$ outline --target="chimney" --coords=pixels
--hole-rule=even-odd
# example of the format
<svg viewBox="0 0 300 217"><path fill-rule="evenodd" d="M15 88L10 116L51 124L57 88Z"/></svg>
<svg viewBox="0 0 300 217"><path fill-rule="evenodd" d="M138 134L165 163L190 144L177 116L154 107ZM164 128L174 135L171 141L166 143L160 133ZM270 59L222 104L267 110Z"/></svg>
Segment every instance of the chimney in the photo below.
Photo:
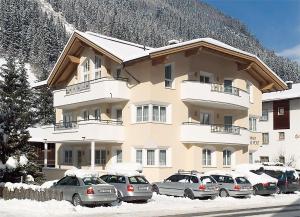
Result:
<svg viewBox="0 0 300 217"><path fill-rule="evenodd" d="M288 89L292 89L293 81L286 81L285 83L287 84L288 88Z"/></svg>
<svg viewBox="0 0 300 217"><path fill-rule="evenodd" d="M180 43L179 42L179 40L171 39L173 40L168 41L168 45L172 45Z"/></svg>

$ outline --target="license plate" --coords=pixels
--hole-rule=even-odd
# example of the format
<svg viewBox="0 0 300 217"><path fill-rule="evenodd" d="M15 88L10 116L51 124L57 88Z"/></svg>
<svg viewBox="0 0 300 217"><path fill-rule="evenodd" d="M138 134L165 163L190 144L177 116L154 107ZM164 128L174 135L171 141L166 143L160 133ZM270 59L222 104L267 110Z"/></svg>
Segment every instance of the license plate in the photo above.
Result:
<svg viewBox="0 0 300 217"><path fill-rule="evenodd" d="M98 190L98 192L103 193L110 193L112 191L108 189L104 189L102 190Z"/></svg>
<svg viewBox="0 0 300 217"><path fill-rule="evenodd" d="M274 183L270 183L270 186L275 186L275 184Z"/></svg>
<svg viewBox="0 0 300 217"><path fill-rule="evenodd" d="M137 189L142 190L148 190L148 187L140 187Z"/></svg>

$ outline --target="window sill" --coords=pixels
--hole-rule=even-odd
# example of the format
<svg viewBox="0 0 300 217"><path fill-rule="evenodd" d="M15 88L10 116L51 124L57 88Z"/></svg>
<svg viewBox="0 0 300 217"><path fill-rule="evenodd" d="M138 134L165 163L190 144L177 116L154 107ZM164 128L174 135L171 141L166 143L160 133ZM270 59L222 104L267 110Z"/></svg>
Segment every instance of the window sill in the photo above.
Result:
<svg viewBox="0 0 300 217"><path fill-rule="evenodd" d="M214 165L208 166L210 165L204 165L201 167L206 168L216 168L218 167Z"/></svg>
<svg viewBox="0 0 300 217"><path fill-rule="evenodd" d="M232 165L223 165L223 168L231 168Z"/></svg>

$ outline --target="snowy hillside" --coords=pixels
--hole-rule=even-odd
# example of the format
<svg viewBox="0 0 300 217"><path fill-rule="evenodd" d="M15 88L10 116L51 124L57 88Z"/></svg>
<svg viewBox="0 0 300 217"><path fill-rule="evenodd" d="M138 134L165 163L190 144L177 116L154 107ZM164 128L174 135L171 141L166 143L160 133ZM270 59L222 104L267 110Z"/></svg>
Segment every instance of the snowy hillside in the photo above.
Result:
<svg viewBox="0 0 300 217"><path fill-rule="evenodd" d="M36 85L37 81L37 79L33 72L32 72L30 64L26 63L25 66L27 73L28 77L28 81L31 87L34 87ZM0 67L7 62L5 60L4 58L0 58Z"/></svg>

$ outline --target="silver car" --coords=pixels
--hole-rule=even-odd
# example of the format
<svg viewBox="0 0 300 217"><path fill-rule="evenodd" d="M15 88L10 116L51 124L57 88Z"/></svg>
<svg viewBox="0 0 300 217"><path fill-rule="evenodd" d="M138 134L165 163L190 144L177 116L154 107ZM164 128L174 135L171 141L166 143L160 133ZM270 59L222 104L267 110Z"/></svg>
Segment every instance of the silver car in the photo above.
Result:
<svg viewBox="0 0 300 217"><path fill-rule="evenodd" d="M218 196L219 190L217 182L210 176L202 174L196 171L184 171L180 170L175 174L166 179L162 182L157 182L153 183L153 191L159 194L169 195L176 196L182 196L187 197L191 199L200 198L209 198L213 199Z"/></svg>
<svg viewBox="0 0 300 217"><path fill-rule="evenodd" d="M63 195L63 199L72 202L73 206L82 205L92 205L107 204L111 204L117 200L117 193L114 186L110 185L106 183L98 177L84 177L80 178L75 176L66 176L53 185L52 188L58 189L62 191Z"/></svg>
<svg viewBox="0 0 300 217"><path fill-rule="evenodd" d="M144 176L138 175L133 176L119 175L114 175L109 174L101 176L101 179L108 183L112 185L116 188L118 192L118 196L119 200L124 201L146 201L152 198L153 193L152 191L152 187Z"/></svg>
<svg viewBox="0 0 300 217"><path fill-rule="evenodd" d="M253 192L253 188L251 184L245 177L241 176L236 176L238 177L233 176L230 174L211 174L211 175L217 182L219 186L219 196L222 197L229 197L227 196L236 197L246 197L252 194Z"/></svg>

